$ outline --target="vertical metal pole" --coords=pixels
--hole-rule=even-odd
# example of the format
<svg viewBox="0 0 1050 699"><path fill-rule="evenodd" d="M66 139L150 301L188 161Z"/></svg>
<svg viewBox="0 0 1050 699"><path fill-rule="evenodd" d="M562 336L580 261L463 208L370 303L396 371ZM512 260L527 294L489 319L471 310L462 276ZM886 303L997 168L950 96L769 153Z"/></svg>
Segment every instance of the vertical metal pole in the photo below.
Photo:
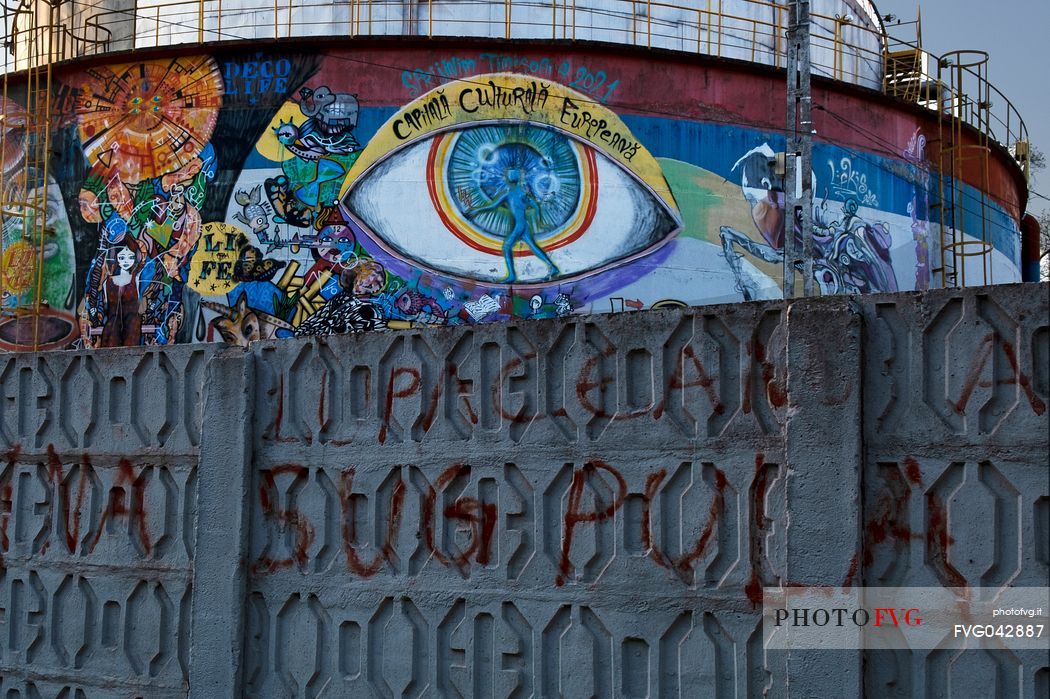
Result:
<svg viewBox="0 0 1050 699"><path fill-rule="evenodd" d="M7 229L4 225L7 217L8 185L2 168L0 168L0 260L2 260L6 249L6 241L2 231ZM4 99L1 103L5 110L0 112L0 118L5 120L9 115L6 110L11 103L7 100L8 94L8 78L9 70L5 70L2 78L2 95ZM7 131L3 124L0 124L0 153L7 153L8 144L6 139ZM4 294L4 279L6 275L0 273L0 299ZM5 69L10 68L5 51ZM14 43L14 50L17 51L17 43Z"/></svg>
<svg viewBox="0 0 1050 699"><path fill-rule="evenodd" d="M796 296L795 269L800 266L803 276L803 296L813 295L813 268L814 246L812 227L813 195L812 188L812 145L813 127L811 115L812 101L810 82L810 63L809 0L794 0L790 12L788 34L786 126L787 142L785 162L785 214L783 295L787 300Z"/></svg>
<svg viewBox="0 0 1050 699"><path fill-rule="evenodd" d="M651 6L651 0L647 0L647 47L650 48L652 47L651 36L651 19L652 15Z"/></svg>

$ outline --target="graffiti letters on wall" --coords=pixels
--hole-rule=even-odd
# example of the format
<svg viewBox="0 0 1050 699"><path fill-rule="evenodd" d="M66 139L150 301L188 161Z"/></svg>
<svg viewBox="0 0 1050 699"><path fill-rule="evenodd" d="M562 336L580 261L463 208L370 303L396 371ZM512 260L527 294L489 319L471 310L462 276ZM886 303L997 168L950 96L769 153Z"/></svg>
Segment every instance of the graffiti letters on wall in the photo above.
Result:
<svg viewBox="0 0 1050 699"><path fill-rule="evenodd" d="M920 131L903 147L895 171L870 154L819 144L815 157L813 229L784 221L784 184L771 165L783 139L744 127L679 120L657 110L616 110L617 99L645 89L592 58L488 53L457 56L428 53L428 61L401 67L355 62L354 54L335 52L322 57L256 53L239 59L190 56L99 66L60 75L53 141L72 145L46 174L32 154L41 150L31 117L15 98L3 100L3 313L0 348L105 347L204 341L244 344L256 340L414 326L451 325L778 297L787 235L813 237L815 280L822 293L861 293L926 288L930 284L929 185ZM1000 264L1010 274L1013 258L1003 252Z"/></svg>

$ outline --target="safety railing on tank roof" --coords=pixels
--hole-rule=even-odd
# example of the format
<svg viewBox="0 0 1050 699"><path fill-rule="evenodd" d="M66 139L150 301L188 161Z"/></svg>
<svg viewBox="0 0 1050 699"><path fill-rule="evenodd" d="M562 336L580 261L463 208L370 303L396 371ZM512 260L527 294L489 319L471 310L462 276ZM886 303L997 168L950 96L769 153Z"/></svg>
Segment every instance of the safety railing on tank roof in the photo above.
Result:
<svg viewBox="0 0 1050 699"><path fill-rule="evenodd" d="M91 23L89 19L79 26L71 26L64 24L36 24L34 14L21 10L11 17L4 41L5 52L3 57L4 73L38 67L45 64L90 55L102 54L111 50L112 33L109 27Z"/></svg>
<svg viewBox="0 0 1050 699"><path fill-rule="evenodd" d="M887 43L887 61L903 61L902 57L915 56L917 66L910 86L903 91L891 84L892 68L887 70L883 88L884 92L916 102L930 109L943 111L945 115L963 121L1004 146L1012 153L1019 142L1028 143L1028 130L1018 110L1005 94L987 78L988 54L980 51L952 51L941 56L925 51L915 42L892 38ZM959 53L968 54L977 53L985 57L981 62L968 65L958 65Z"/></svg>
<svg viewBox="0 0 1050 699"><path fill-rule="evenodd" d="M119 50L225 41L327 36L413 35L424 36L480 36L513 39L597 40L744 60L780 67L786 66L788 6L762 0L456 0L422 0L411 6L399 0L251 0L139 0L136 9L79 13L86 18L78 35L106 37L105 41L81 42L80 55ZM816 74L885 91L884 67L889 47L882 26L867 27L849 14L833 16L811 13L811 64ZM992 128L991 137L1008 146L1028 138L1014 105L979 75L975 94L995 93L993 117L967 120L978 129ZM868 1L857 4L868 21L879 18ZM72 4L89 9L98 0L83 0Z"/></svg>
<svg viewBox="0 0 1050 699"><path fill-rule="evenodd" d="M780 4L758 0L603 0L599 3L575 0L424 0L411 7L400 0L348 0L341 3L319 0L140 0L135 10L104 10L89 15L85 24L93 29L106 28L117 39L103 49L144 48L228 40L344 35L495 36L505 38L599 40L746 60L782 67L786 62L785 35L788 9ZM876 87L881 79L882 32L857 25L847 30L841 19L813 14L814 31L815 70L832 78Z"/></svg>
<svg viewBox="0 0 1050 699"><path fill-rule="evenodd" d="M695 0L690 4L644 0L603 0L601 7L592 7L583 0L453 0L429 0L416 6L420 16L406 16L402 0L352 0L335 4L321 0L179 0L143 0L135 10L106 10L89 15L84 25L87 30L132 38L134 49L210 41L346 34L357 36L414 33L422 35L501 35L505 38L598 39L741 59L781 66L787 61L784 39L788 11L782 5L758 0ZM844 32L842 19L814 14L814 36L814 47L830 58L812 62L817 71L841 80L865 84L876 82L882 59L882 32L858 26L856 33L868 46L851 42ZM109 43L81 49L83 53L114 50ZM489 9L486 18L478 18L478 9Z"/></svg>

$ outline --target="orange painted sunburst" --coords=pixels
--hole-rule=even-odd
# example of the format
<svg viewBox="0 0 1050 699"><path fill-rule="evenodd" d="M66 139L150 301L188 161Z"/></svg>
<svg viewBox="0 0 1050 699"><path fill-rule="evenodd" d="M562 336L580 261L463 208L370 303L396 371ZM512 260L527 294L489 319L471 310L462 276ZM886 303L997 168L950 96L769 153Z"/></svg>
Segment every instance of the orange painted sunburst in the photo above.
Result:
<svg viewBox="0 0 1050 699"><path fill-rule="evenodd" d="M85 153L92 167L105 173L117 175L124 183L132 184L162 176L180 169L200 154L214 130L222 100L223 84L218 65L209 57L178 57L178 58L102 67L88 70L81 84L77 107L78 129Z"/></svg>

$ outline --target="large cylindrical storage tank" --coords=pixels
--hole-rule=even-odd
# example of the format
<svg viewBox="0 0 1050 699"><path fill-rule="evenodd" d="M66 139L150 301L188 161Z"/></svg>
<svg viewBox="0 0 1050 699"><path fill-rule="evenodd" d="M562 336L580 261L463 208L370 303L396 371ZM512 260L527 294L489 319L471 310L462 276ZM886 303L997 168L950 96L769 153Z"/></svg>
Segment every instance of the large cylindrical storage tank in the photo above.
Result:
<svg viewBox="0 0 1050 699"><path fill-rule="evenodd" d="M785 66L789 3L745 0L524 2L454 1L299 2L142 0L100 3L27 3L8 21L12 49L4 85L4 305L0 348L93 347L225 340L231 342L420 325L455 325L781 297L785 238L803 233L785 217ZM895 292L940 286L1020 281L1019 224L1027 197L1024 176L1012 154L1024 131L1014 112L995 132L965 109L956 85L919 53L911 79L924 86L907 100L886 68L887 42L878 12L869 0L812 1L814 281L820 294Z"/></svg>

